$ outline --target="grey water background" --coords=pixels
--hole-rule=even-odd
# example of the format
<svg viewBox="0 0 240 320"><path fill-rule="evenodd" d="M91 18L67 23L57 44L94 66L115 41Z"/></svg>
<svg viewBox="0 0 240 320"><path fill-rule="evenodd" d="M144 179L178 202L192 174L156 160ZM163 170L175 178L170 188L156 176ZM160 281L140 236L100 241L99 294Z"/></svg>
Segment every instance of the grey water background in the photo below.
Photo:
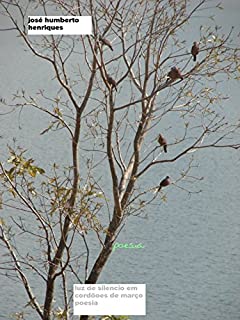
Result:
<svg viewBox="0 0 240 320"><path fill-rule="evenodd" d="M196 172L198 176L204 176L204 180L199 182L199 188L203 190L201 194L190 196L173 186L169 187L166 191L168 201L158 206L149 207L146 219L136 217L130 219L117 240L125 243L144 243L144 250L115 250L103 272L99 282L104 283L147 283L147 317L130 317L134 319L147 319L174 320L178 319L197 320L240 320L240 312L240 191L239 174L240 152L227 150L206 150L196 155L198 166ZM8 96L18 88L29 88L33 92L45 85L50 91L55 89L50 77L46 77L48 70L47 66L23 51L23 46L12 32L6 33L0 32L1 47L0 52L0 96ZM0 111L0 158L6 144L12 142L12 137L16 137L20 143L30 149L32 156L43 161L54 161L56 154L59 163L67 162L68 141L57 135L39 136L39 133L43 128L37 112L24 113L23 118L22 129L19 131L19 119L11 114L2 116ZM0 276L0 319L9 319L9 313L19 310L25 300L19 285L15 290L12 283ZM239 31L239 19L240 5L239 1L224 1L224 11L218 13L217 22L227 31L233 24ZM239 95L239 84L225 84L223 90L231 95L231 99L226 102L230 115L236 118L240 116ZM197 34L186 33L187 43L191 44ZM23 246L31 246L31 243L24 242ZM185 164L182 159L178 166ZM34 315L28 319L37 319ZM174 176L174 171L168 173Z"/></svg>

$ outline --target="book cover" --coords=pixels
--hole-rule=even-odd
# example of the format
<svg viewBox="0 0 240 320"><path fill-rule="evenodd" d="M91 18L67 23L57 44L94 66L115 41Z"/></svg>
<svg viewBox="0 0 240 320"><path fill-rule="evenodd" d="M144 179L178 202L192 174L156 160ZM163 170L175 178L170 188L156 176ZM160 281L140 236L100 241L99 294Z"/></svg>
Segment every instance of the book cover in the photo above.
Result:
<svg viewBox="0 0 240 320"><path fill-rule="evenodd" d="M71 320L174 320L178 319L211 320L236 320L240 318L239 299L240 286L239 211L239 170L240 131L238 94L240 70L239 29L239 1L223 1L222 5L217 1L151 0L47 0L0 0L0 7L0 216L0 319L35 320Z"/></svg>

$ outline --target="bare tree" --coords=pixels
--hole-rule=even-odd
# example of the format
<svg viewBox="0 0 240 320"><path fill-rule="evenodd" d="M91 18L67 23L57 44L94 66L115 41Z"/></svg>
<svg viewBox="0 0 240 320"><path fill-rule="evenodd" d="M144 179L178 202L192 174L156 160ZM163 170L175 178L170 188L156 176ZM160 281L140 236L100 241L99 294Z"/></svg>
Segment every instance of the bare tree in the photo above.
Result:
<svg viewBox="0 0 240 320"><path fill-rule="evenodd" d="M1 31L15 30L30 52L53 70L59 89L53 97L50 92L41 89L33 96L26 93L27 89L16 93L12 101L1 97L1 103L7 110L19 112L24 108L32 107L48 115L51 123L40 133L47 135L56 130L65 130L70 138L72 163L66 169L55 163L51 169L40 168L22 147L10 146L8 162L1 162L1 206L3 210L12 209L16 213L9 218L0 218L0 240L7 254L0 268L5 276L20 280L28 297L28 304L43 320L72 318L72 288L68 284L73 277L75 282L95 284L112 252L114 242L130 216L139 215L153 202L160 202L164 195L164 188L170 184L189 193L198 192L181 186L181 180L195 182L199 180L194 174L194 152L209 148L220 148L239 149L240 143L236 141L239 123L228 123L224 115L226 97L217 92L219 82L235 77L238 71L239 51L232 39L233 29L223 35L217 27L200 27L198 39L193 39L199 49L194 51L194 62L192 56L192 43L187 43L182 33L197 12L207 10L212 2L204 0L195 5L187 0L132 1L124 0L69 1L53 0L19 1L0 1L1 13L9 18L9 26L0 26ZM63 15L92 15L93 36L43 36L39 39L27 35L28 15L50 15L54 12ZM164 165L178 162L183 156L190 160L179 177L165 177ZM35 254L20 251L14 239L18 236L13 230L28 237L39 248ZM89 254L88 235L96 234L96 241L101 244L101 249L93 266L89 266ZM33 289L29 276L33 272L44 290L44 302ZM101 182L102 174L98 171L100 167L108 168L111 189ZM62 307L57 309L53 305L53 300L56 295L56 286L61 287ZM165 121L174 127L169 140L168 133L163 131ZM75 255L73 247L82 244L81 254ZM156 181L147 179L149 172L155 172ZM90 316L80 316L81 320L87 320ZM160 133L164 141L159 141ZM42 162L35 158L36 163Z"/></svg>

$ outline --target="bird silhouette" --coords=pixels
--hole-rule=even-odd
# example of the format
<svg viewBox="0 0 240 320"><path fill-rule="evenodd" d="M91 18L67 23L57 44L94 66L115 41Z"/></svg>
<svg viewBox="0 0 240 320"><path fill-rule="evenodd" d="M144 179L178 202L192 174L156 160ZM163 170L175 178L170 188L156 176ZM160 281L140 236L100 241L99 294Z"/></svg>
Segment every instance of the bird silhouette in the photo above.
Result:
<svg viewBox="0 0 240 320"><path fill-rule="evenodd" d="M194 42L192 47L191 49L191 53L193 56L193 61L196 61L198 53L199 53L199 44L198 42Z"/></svg>
<svg viewBox="0 0 240 320"><path fill-rule="evenodd" d="M183 80L183 77L180 71L177 67L172 67L167 76L168 76L169 79L168 80L174 81L178 79L179 79Z"/></svg>
<svg viewBox="0 0 240 320"><path fill-rule="evenodd" d="M107 46L108 47L113 51L113 48L110 41L100 36L99 39L102 43L102 44Z"/></svg>
<svg viewBox="0 0 240 320"><path fill-rule="evenodd" d="M169 176L165 176L167 177L163 179L160 183L159 187L157 191L159 192L162 188L167 186L171 184L170 177Z"/></svg>
<svg viewBox="0 0 240 320"><path fill-rule="evenodd" d="M114 88L115 88L117 92L117 86L116 82L111 76L107 75L106 78L107 76L107 80L110 85Z"/></svg>
<svg viewBox="0 0 240 320"><path fill-rule="evenodd" d="M160 146L163 146L164 152L167 153L167 141L160 133L158 137L158 144L159 142Z"/></svg>

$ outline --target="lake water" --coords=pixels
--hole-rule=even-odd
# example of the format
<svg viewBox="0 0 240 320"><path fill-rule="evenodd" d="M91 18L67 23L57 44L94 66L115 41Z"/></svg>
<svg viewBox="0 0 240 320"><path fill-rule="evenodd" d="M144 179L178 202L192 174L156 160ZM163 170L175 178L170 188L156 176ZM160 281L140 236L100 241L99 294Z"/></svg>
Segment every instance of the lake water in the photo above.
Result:
<svg viewBox="0 0 240 320"><path fill-rule="evenodd" d="M129 243L143 243L144 249L115 250L100 278L100 283L147 283L147 317L131 317L132 319L165 320L240 320L240 312L240 185L239 181L240 169L240 152L227 150L205 150L196 156L198 166L196 174L205 178L197 184L202 193L189 195L172 185L166 192L167 202L148 207L145 218L132 217L118 238L118 242ZM70 141L62 139L62 135L54 134L46 136L38 136L43 127L37 112L25 113L20 120L15 115L0 116L0 154L0 160L5 159L3 154L6 143L11 143L13 137L17 137L23 146L32 150L32 156L44 163L53 162L57 153L58 163L68 163L69 159L66 151ZM1 76L0 89L0 96L8 96L17 88L29 88L33 92L45 85L48 72L48 67L24 52L22 45L12 32L7 34L0 32L1 45L0 56L0 72ZM9 313L20 310L26 301L21 286L13 287L13 283L0 276L0 320L9 318ZM218 23L227 28L234 24L239 29L239 1L229 1L225 0L226 10L219 15ZM229 111L235 118L240 116L239 99L239 88L235 83L225 87L224 90L231 92L231 100L227 102ZM49 76L48 89L56 90ZM31 248L31 243L25 242L21 245ZM30 315L27 319L34 320L35 316ZM1 25L6 24L6 20L1 20ZM179 164L181 166L185 160L181 160ZM175 166L172 172L177 172Z"/></svg>

